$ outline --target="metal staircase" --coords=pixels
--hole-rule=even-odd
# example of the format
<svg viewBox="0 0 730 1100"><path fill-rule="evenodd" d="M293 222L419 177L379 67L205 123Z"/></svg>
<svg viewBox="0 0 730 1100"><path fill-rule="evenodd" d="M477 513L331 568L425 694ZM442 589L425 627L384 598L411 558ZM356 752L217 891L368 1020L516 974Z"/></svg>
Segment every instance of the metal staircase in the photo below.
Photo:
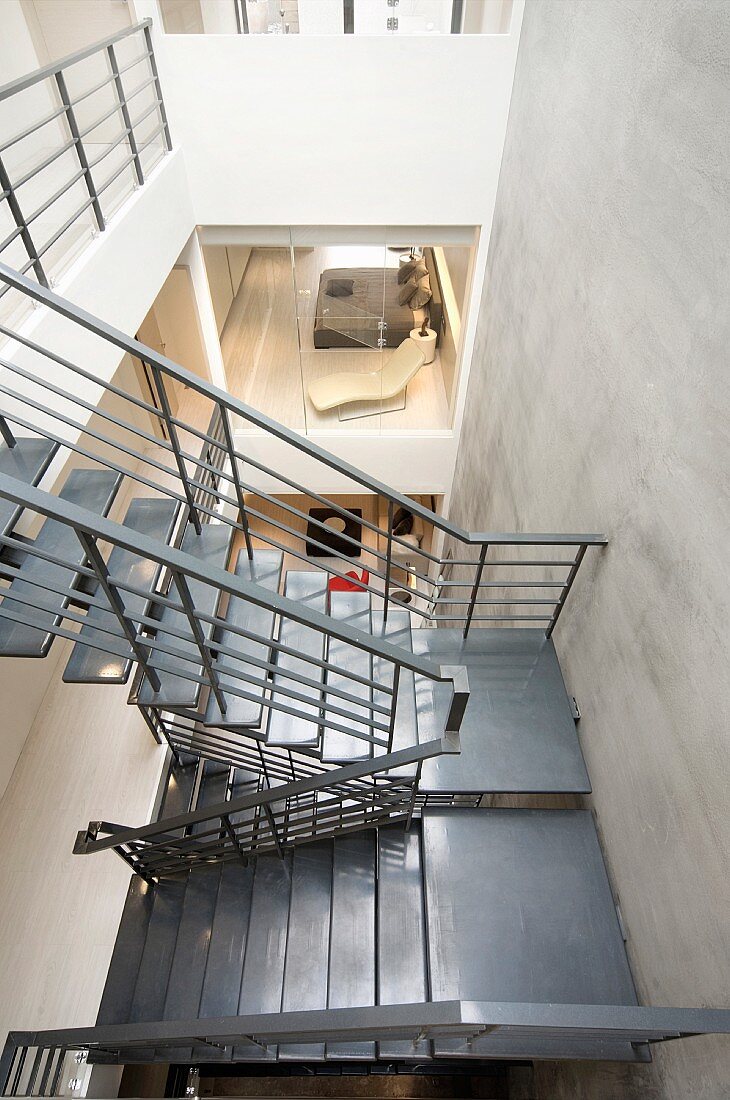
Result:
<svg viewBox="0 0 730 1100"><path fill-rule="evenodd" d="M551 636L588 548L606 544L603 535L468 533L0 264L0 277L88 336L135 356L148 367L153 388L141 398L0 323L0 333L13 341L0 362L0 657L44 658L57 637L72 642L62 678L76 684L130 683L129 703L138 707L154 736L170 747L170 773L158 820L142 826L93 821L76 839L79 857L113 850L134 872L96 1028L10 1035L0 1068L3 1095L56 1095L71 1063L148 1061L345 1064L571 1057L646 1061L653 1041L730 1028L727 1012L639 1008L593 822L586 810L477 809L484 793L586 792L590 787ZM325 467L380 502L376 524L290 477L304 462ZM407 509L429 533L416 551L393 532L397 509ZM350 525L334 550L308 502L328 507ZM269 467L255 457L253 429L281 443L280 464ZM173 413L172 392L183 385L200 399L194 423ZM331 581L366 560L370 576L353 591L334 591ZM420 594L407 611L394 597L394 578ZM311 547L330 551L325 569L314 566Z"/></svg>

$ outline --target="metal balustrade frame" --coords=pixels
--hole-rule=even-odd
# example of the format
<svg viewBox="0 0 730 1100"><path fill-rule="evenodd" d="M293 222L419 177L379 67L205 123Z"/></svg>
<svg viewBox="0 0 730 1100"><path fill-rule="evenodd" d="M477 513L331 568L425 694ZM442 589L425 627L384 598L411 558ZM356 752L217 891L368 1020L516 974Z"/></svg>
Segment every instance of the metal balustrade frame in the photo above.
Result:
<svg viewBox="0 0 730 1100"><path fill-rule="evenodd" d="M74 376L96 383L136 412L145 411L164 439L133 424L126 418L101 409L5 356L0 361L6 375L0 386L8 406L0 411L17 430L39 432L77 454L123 474L140 485L181 501L196 528L213 517L242 533L250 557L255 544L279 549L309 564L306 542L313 543L328 553L328 572L342 578L363 554L370 555L368 590L384 600L384 616L403 604L394 599L391 587L396 569L417 588L422 601L407 608L414 617L443 625L459 625L466 637L472 624L540 628L549 637L557 624L588 548L607 545L604 534L469 532L358 469L36 283L0 263L0 279L56 313L151 367L159 406L102 381L83 368L2 324L0 332ZM376 496L389 518L385 528L353 513L334 498L312 490L290 475L303 456L347 479L353 490ZM281 494L302 495L359 525L360 538L337 534L347 551L332 549L321 537L332 530L297 505L281 499ZM211 427L204 431L172 414L168 390L180 383L208 401ZM247 431L261 432L288 445L288 459L275 469L246 453ZM391 523L399 508L420 519L435 545L415 548L392 531ZM76 409L76 417L48 408L47 393L65 397ZM117 433L116 437L89 425L83 414L94 414ZM281 485L280 495L266 491L254 482L261 474ZM8 374L23 380L25 392L7 382ZM39 419L56 421L57 429L37 427ZM275 510L273 515L256 506L260 500ZM306 539L305 526L323 534ZM28 390L28 382L39 389L35 398ZM189 439L203 452L191 453Z"/></svg>
<svg viewBox="0 0 730 1100"><path fill-rule="evenodd" d="M5 201L15 228L0 244L0 257L16 240L22 242L28 260L19 267L22 273L33 271L39 284L48 288L52 279L43 259L55 244L88 210L93 211L95 230L102 233L106 229L105 193L125 170L131 169L134 174L134 186L143 186L146 177L141 157L156 140L162 139L163 152L173 148L155 60L150 30L152 21L147 19L0 87L0 102L9 100L32 87L50 82L50 95L60 105L23 130L2 139L0 146L0 204ZM65 125L69 136L30 170L14 178L3 156L11 148L33 137L54 121ZM27 211L23 187L35 180L62 156L73 151L78 162L78 170L35 209ZM35 223L79 181L84 183L88 197L72 215L60 224L46 240L37 240ZM75 96L69 92L67 74L74 66L96 56L104 56L109 74L89 89ZM108 88L114 91L115 104L82 130L78 124L76 110L79 104ZM120 116L122 127L100 154L93 155L89 149L95 129L116 115ZM120 66L115 45L132 35L140 35L145 49L129 63ZM100 178L97 169L107 157L126 142L129 153L107 178ZM133 100L147 88L153 88L154 102L133 118ZM145 62L150 73L144 79L135 71L133 88L128 88L126 74ZM157 124L151 133L141 136L140 127L153 113L157 113ZM0 298L11 288L0 287Z"/></svg>
<svg viewBox="0 0 730 1100"><path fill-rule="evenodd" d="M144 1061L190 1061L190 1048L208 1047L211 1062L233 1060L234 1047L240 1062L247 1046L254 1057L267 1047L282 1043L313 1044L331 1041L371 1042L460 1040L467 1051L473 1046L475 1055L489 1058L489 1043L497 1050L490 1057L505 1057L501 1042L520 1044L527 1053L532 1045L537 1053L522 1056L552 1059L569 1058L650 1062L653 1044L704 1034L730 1033L730 1010L616 1005L550 1004L447 1000L438 1002L314 1010L214 1018L105 1025L44 1031L10 1031L0 1061L0 1096L55 1095L66 1055L73 1052L80 1063L84 1054L93 1054L94 1063L121 1064ZM26 1088L32 1076L33 1088Z"/></svg>

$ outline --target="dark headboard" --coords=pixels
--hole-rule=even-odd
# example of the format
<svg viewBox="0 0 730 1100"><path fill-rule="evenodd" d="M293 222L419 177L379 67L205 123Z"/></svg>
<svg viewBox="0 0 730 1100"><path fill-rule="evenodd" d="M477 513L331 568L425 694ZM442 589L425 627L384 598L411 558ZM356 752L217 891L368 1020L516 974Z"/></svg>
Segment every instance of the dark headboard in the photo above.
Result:
<svg viewBox="0 0 730 1100"><path fill-rule="evenodd" d="M424 248L423 253L423 258L429 273L432 298L426 307L429 312L429 327L437 333L437 345L439 345L443 336L443 321L444 311L442 290L437 266L432 248Z"/></svg>

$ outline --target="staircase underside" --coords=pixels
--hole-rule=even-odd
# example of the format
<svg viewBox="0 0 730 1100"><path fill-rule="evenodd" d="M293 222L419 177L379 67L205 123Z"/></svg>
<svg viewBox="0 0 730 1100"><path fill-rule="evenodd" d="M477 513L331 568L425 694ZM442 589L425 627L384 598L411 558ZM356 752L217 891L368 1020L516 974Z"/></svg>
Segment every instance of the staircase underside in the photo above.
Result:
<svg viewBox="0 0 730 1100"><path fill-rule="evenodd" d="M283 859L264 855L251 864L202 867L150 889L137 878L132 879L99 1015L99 1024L204 1018L376 1005L397 1005L456 1000L581 1005L637 1005L634 987L593 822L588 811L427 809L410 830L389 826L299 847ZM409 1063L448 1059L571 1057L647 1060L647 1049L624 1041L569 1034L559 1040L503 1029L471 1040L326 1041L169 1050L139 1050L135 1059L189 1062Z"/></svg>

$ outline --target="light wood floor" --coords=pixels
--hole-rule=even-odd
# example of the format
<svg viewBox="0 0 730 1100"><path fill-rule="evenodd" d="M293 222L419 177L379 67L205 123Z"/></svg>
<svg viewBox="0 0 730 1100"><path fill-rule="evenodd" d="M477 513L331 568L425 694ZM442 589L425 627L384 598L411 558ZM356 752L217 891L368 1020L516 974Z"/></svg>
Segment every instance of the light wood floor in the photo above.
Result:
<svg viewBox="0 0 730 1100"><path fill-rule="evenodd" d="M253 249L239 292L232 305L221 339L229 390L235 396L288 426L299 429L390 430L446 429L449 425L448 406L438 354L433 363L423 366L408 387L406 409L340 422L336 408L323 414L316 411L306 395L308 386L315 378L343 371L371 372L382 368L396 349L374 350L314 349L313 332L319 274L328 267L361 264L361 249L344 250L340 247L296 251L296 286L288 249ZM397 262L397 256L388 253L389 263ZM374 404L368 411L378 413Z"/></svg>

